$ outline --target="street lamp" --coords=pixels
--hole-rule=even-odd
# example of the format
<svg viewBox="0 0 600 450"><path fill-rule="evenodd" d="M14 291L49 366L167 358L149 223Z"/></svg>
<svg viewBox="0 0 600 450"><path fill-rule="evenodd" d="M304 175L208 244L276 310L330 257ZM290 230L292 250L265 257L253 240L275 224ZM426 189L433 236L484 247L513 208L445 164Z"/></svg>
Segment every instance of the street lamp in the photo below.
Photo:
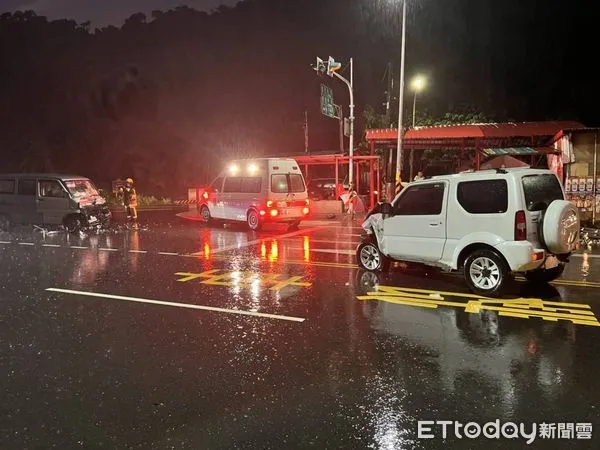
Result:
<svg viewBox="0 0 600 450"><path fill-rule="evenodd" d="M406 34L406 20L407 0L403 0L402 11L402 29L401 52L401 58L399 102L398 109L399 107L398 120L398 130L396 172L396 186L400 183L401 179L402 161L402 155L403 147L402 149L403 133L403 115L404 93L405 54Z"/></svg>
<svg viewBox="0 0 600 450"><path fill-rule="evenodd" d="M424 89L426 84L426 79L422 76L418 75L414 77L411 83L411 87L414 92L413 106L412 119L412 127L414 130L416 122L416 108L417 94ZM414 151L411 147L409 155L409 180L413 180L414 172L413 168L414 166L413 159L414 161L413 153Z"/></svg>
<svg viewBox="0 0 600 450"><path fill-rule="evenodd" d="M411 83L411 87L414 92L413 111L412 128L415 128L416 116L416 106L417 94L425 88L426 84L426 80L423 76L419 75L414 77Z"/></svg>

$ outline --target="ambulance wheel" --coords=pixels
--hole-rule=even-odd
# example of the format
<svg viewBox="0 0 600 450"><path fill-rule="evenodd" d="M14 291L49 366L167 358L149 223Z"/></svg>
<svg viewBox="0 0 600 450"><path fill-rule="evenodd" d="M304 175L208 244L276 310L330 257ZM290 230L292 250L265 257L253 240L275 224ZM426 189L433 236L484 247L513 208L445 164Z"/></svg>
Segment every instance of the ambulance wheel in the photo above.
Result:
<svg viewBox="0 0 600 450"><path fill-rule="evenodd" d="M200 209L200 214L204 222L208 223L211 219L211 216L209 208L205 205L202 205Z"/></svg>
<svg viewBox="0 0 600 450"><path fill-rule="evenodd" d="M250 230L255 231L256 231L260 230L261 226L259 216L256 210L252 209L247 214L247 224Z"/></svg>

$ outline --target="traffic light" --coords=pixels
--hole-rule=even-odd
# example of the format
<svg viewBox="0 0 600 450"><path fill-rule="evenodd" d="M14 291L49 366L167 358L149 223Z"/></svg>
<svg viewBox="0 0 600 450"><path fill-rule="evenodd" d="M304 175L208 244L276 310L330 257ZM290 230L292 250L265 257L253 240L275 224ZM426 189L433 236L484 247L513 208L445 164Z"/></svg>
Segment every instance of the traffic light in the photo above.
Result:
<svg viewBox="0 0 600 450"><path fill-rule="evenodd" d="M334 72L335 72L341 68L341 63L335 61L333 57L330 56L328 60L327 69L327 74L331 77L333 77Z"/></svg>
<svg viewBox="0 0 600 450"><path fill-rule="evenodd" d="M316 65L314 68L315 71L321 75L327 74L328 76L333 77L334 72L335 72L341 68L341 63L335 61L333 57L330 56L327 62L317 56L316 61Z"/></svg>
<svg viewBox="0 0 600 450"><path fill-rule="evenodd" d="M323 75L327 73L328 69L327 65L321 58L317 57L316 60L316 66L314 67L315 71L317 71L318 74Z"/></svg>

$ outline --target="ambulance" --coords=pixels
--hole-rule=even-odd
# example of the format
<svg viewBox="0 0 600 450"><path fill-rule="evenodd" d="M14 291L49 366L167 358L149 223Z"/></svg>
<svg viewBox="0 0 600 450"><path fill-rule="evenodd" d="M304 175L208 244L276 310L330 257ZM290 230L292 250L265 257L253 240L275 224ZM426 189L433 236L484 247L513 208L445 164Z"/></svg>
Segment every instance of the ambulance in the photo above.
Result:
<svg viewBox="0 0 600 450"><path fill-rule="evenodd" d="M293 159L272 158L233 160L207 188L200 191L198 208L204 222L219 221L245 222L250 230L257 231L266 223L284 223L291 229L297 228L301 221L309 215L309 202L305 180L297 162Z"/></svg>

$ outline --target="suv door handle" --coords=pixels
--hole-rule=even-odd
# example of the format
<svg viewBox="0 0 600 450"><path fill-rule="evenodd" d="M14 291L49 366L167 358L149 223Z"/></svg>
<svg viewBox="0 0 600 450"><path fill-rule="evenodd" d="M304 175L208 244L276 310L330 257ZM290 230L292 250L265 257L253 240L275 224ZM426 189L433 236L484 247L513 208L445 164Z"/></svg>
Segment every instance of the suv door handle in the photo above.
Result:
<svg viewBox="0 0 600 450"><path fill-rule="evenodd" d="M438 226L442 224L442 222L430 222L430 226Z"/></svg>

